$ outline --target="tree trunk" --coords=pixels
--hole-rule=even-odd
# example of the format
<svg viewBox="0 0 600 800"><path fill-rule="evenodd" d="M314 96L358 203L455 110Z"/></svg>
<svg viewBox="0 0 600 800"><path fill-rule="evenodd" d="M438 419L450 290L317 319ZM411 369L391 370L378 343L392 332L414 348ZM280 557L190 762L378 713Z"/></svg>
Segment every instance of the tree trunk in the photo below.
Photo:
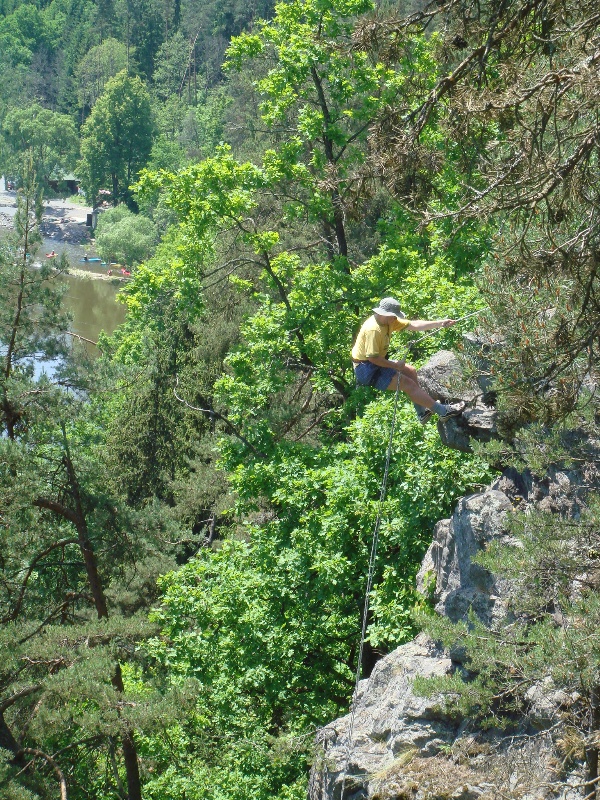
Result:
<svg viewBox="0 0 600 800"><path fill-rule="evenodd" d="M123 756L125 765L127 781L127 796L128 800L142 800L141 783L137 753L132 731L128 728L122 735L122 740ZM122 672L119 664L117 664L112 683L119 693L124 693L124 687L122 677Z"/></svg>
<svg viewBox="0 0 600 800"><path fill-rule="evenodd" d="M585 800L595 800L598 796L598 785L599 749L596 742L586 747L586 791ZM600 732L600 685L595 685L590 692L590 725L589 732L590 738L597 736Z"/></svg>
<svg viewBox="0 0 600 800"><path fill-rule="evenodd" d="M31 197L26 193L24 211L23 246L23 256L19 279L19 289L17 297L15 314L11 329L11 334L6 350L4 369L4 375L5 381L3 387L4 396L2 405L4 413L7 435L11 440L15 440L15 426L20 416L8 397L8 388L6 383L12 375L13 367L13 357L21 321L23 310L25 286L25 281L28 269L27 260L31 228L30 221L30 213Z"/></svg>
<svg viewBox="0 0 600 800"><path fill-rule="evenodd" d="M323 141L325 153L328 163L335 168L337 160L334 154L334 148L333 141L329 135L328 130L331 121L331 117L321 79L314 65L311 72L319 103L323 116L324 127L323 136ZM337 243L338 255L344 258L348 257L348 250L342 199L338 189L334 188L331 192L331 198L333 210L333 227ZM349 269L346 265L345 271L349 273Z"/></svg>
<svg viewBox="0 0 600 800"><path fill-rule="evenodd" d="M94 600L99 619L108 618L108 610L95 555L89 537L85 513L82 502L79 484L72 461L64 424L61 422L65 452L64 462L67 473L68 480L75 507L74 523L78 533L79 543L86 569L89 584Z"/></svg>
<svg viewBox="0 0 600 800"><path fill-rule="evenodd" d="M29 696L41 690L42 686L39 683L25 688L18 691L0 703L0 748L13 753L12 763L23 767L26 763L22 748L13 735L5 720L4 715L5 711L21 699Z"/></svg>
<svg viewBox="0 0 600 800"><path fill-rule="evenodd" d="M74 508L70 508L59 502L40 497L35 503L38 507L48 508L74 524L78 534L78 540L86 569L87 578L99 619L108 618L108 609L93 547L89 538L87 523L77 476L71 457L65 426L61 423L65 453L63 461L67 475L68 486ZM127 800L142 800L140 775L136 748L132 730L128 726L121 737L127 780ZM117 663L111 683L119 693L124 693L121 666Z"/></svg>
<svg viewBox="0 0 600 800"><path fill-rule="evenodd" d="M23 753L6 722L3 714L0 714L0 748L8 751L14 754L12 761L15 765L21 766L25 765L25 761Z"/></svg>

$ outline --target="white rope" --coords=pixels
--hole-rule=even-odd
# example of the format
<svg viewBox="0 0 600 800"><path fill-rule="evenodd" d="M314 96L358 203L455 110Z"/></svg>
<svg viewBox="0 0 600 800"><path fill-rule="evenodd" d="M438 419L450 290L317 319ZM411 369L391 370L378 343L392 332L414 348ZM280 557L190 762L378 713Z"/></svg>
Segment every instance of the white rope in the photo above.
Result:
<svg viewBox="0 0 600 800"><path fill-rule="evenodd" d="M396 421L399 392L399 379L397 384L385 463L384 473L381 487L376 520L373 533L369 563L365 596L362 619L362 625L357 667L351 707L352 707L347 743L346 760L343 775L340 800L344 800L344 796L347 772L353 749L353 733L359 685L361 674L362 663L371 592L378 545L379 533L384 502L386 494L392 448Z"/></svg>

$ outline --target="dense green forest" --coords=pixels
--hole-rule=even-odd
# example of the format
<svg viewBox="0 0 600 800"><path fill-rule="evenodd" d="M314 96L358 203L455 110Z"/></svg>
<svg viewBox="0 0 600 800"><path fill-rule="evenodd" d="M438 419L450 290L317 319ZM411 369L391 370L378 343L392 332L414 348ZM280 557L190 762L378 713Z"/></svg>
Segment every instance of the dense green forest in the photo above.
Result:
<svg viewBox="0 0 600 800"><path fill-rule="evenodd" d="M400 399L362 669L367 676L380 655L413 637L428 611L413 582L437 520L449 515L457 498L484 485L503 463L538 469L576 457L581 442L558 435L564 427L594 430L600 320L598 195L600 22L593 0L437 0L431 4L361 0L221 0L0 0L0 172L16 181L20 200L13 233L0 238L0 655L0 796L14 799L299 800L305 796L315 730L347 709L353 692L368 562L394 399L355 384L349 355L354 333L380 297L394 295L412 319L458 318L480 309L479 333L503 347L486 350L486 370L507 442L469 455L444 448L435 425L421 427L408 400ZM103 336L93 361L61 335L69 327L56 270L28 266L39 242L41 203L70 172L77 176L90 206L107 196L114 207L99 216L97 247L131 267L132 279L121 292L128 319L112 336ZM552 662L551 647L534 665L515 656L516 643L494 641L481 663L480 707L512 676L491 668L507 656L524 672ZM395 355L419 365L440 348L459 349L465 323L409 346L410 336L396 338ZM600 683L599 660L589 637L581 636L579 657L589 665L576 690L593 699ZM545 594L528 617L528 636L549 642L553 609ZM593 590L562 606L564 614L596 626L600 610ZM598 526L591 510L578 528L561 531L557 553ZM542 520L527 546L533 575L548 535ZM61 366L51 377L36 374L31 361L59 357ZM570 574L557 554L547 577ZM593 734L598 714L574 721ZM522 581L522 597L535 590L534 578Z"/></svg>

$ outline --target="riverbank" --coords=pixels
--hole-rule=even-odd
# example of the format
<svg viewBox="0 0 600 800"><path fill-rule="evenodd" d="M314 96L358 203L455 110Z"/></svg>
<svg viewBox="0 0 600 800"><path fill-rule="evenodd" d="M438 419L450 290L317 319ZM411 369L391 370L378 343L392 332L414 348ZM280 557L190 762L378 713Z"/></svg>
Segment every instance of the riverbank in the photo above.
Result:
<svg viewBox="0 0 600 800"><path fill-rule="evenodd" d="M61 199L45 200L40 229L43 239L43 243L36 261L41 262L47 252L55 252L57 257L66 254L70 264L81 264L81 266L69 266L68 274L76 278L103 281L118 285L127 281L127 276L115 274L115 267L112 275L108 275L106 267L95 266L95 262L89 262L83 265L83 257L91 248L92 231L87 225L88 216L93 211L90 206ZM14 218L17 208L17 191L4 189L0 181L0 228L8 231L14 229Z"/></svg>
<svg viewBox="0 0 600 800"><path fill-rule="evenodd" d="M86 224L89 215L92 211L91 207L71 202L61 199L52 199L45 201L42 215L41 232L45 238L56 242L74 245L88 244L91 237L91 230ZM17 192L13 190L0 189L0 227L7 229L12 229L17 208Z"/></svg>
<svg viewBox="0 0 600 800"><path fill-rule="evenodd" d="M48 239L63 243L68 243L76 245L89 245L91 237L91 229L86 223L89 215L92 211L91 207L70 203L65 200L56 199L46 201L44 207L40 229L43 236Z"/></svg>
<svg viewBox="0 0 600 800"><path fill-rule="evenodd" d="M86 224L90 207L53 198L44 204L42 223L43 242L36 257L36 263L47 262L46 254L55 251L57 258L64 254L68 258L69 267L60 274L60 280L68 284L64 299L65 306L72 317L70 333L79 336L89 355L94 358L98 353L96 347L88 342L97 341L101 331L110 335L126 318L126 306L116 300L118 291L129 278L120 272L121 265L111 267L113 274L108 275L108 267L101 267L99 262L82 262L84 255L92 256L91 231ZM14 218L17 206L17 192L6 190L0 177L0 238L14 228Z"/></svg>

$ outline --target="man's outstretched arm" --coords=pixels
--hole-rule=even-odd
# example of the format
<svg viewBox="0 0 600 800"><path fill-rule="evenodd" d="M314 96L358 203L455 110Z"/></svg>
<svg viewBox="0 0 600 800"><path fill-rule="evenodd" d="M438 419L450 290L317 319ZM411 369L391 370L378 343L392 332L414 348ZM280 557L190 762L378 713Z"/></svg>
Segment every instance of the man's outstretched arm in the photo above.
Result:
<svg viewBox="0 0 600 800"><path fill-rule="evenodd" d="M455 324L456 320L448 318L447 319L433 320L411 320L404 330L419 331L426 331L449 327Z"/></svg>

